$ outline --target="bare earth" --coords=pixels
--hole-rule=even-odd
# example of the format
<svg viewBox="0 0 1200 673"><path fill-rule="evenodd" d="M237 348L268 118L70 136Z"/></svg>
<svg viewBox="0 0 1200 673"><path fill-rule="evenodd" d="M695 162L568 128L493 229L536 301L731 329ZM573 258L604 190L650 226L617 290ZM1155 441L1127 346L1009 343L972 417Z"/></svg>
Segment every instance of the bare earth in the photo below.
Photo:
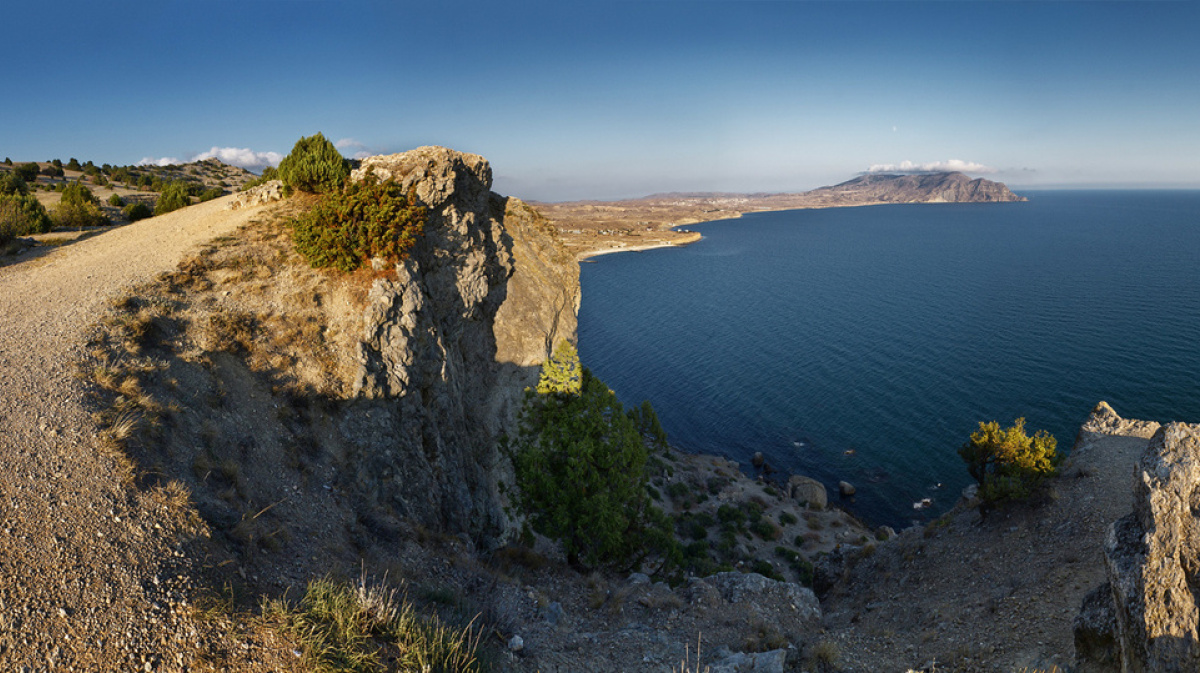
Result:
<svg viewBox="0 0 1200 673"><path fill-rule="evenodd" d="M197 636L181 586L187 579L173 571L182 554L176 547L177 533L187 525L162 505L163 493L139 493L127 488L127 473L120 454L105 450L105 442L86 408L84 384L74 366L84 359L85 329L99 321L109 300L128 287L171 269L199 243L233 231L254 217L257 209L222 211L228 197L134 224L59 248L41 258L0 268L0 417L4 422L0 440L0 670L37 672L58 666L71 670L179 670L186 642Z"/></svg>

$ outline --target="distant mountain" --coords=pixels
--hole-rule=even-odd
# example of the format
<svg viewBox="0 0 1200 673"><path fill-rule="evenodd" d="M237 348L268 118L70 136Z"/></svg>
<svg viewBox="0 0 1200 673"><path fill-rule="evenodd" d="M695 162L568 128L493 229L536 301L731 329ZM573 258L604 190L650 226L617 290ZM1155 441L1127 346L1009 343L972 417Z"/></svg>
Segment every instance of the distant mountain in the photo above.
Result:
<svg viewBox="0 0 1200 673"><path fill-rule="evenodd" d="M1027 200L1010 191L1005 184L980 178L972 179L960 172L905 174L866 174L842 183L813 190L806 195L831 203L852 202L931 203L940 202L1002 202Z"/></svg>

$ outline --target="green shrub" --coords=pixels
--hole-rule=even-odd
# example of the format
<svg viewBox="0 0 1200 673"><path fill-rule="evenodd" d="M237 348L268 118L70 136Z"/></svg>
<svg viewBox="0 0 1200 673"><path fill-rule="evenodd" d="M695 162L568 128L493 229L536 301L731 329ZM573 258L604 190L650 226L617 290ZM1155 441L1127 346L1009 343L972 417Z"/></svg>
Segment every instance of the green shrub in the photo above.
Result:
<svg viewBox="0 0 1200 673"><path fill-rule="evenodd" d="M970 473L980 485L979 493L984 507L987 503L1028 497L1044 478L1056 474L1061 457L1056 453L1056 439L1041 429L1032 437L1026 435L1024 418L1018 418L1011 427L1002 429L997 422L980 423L979 428L959 450L959 455L967 464Z"/></svg>
<svg viewBox="0 0 1200 673"><path fill-rule="evenodd" d="M124 200L120 196L116 194L112 194L108 200L108 205L116 207L121 208L126 205Z"/></svg>
<svg viewBox="0 0 1200 673"><path fill-rule="evenodd" d="M330 192L341 188L349 176L349 164L332 143L318 132L315 136L303 137L297 141L290 154L282 160L278 168L278 175L287 188L312 193Z"/></svg>
<svg viewBox="0 0 1200 673"><path fill-rule="evenodd" d="M64 227L77 227L106 225L110 223L109 218L104 214L99 205L99 201L87 187L77 182L73 182L63 186L61 200L55 207L52 214L52 218L55 226Z"/></svg>
<svg viewBox="0 0 1200 673"><path fill-rule="evenodd" d="M774 567L770 562L756 558L750 565L750 571L778 581L785 581L785 579Z"/></svg>
<svg viewBox="0 0 1200 673"><path fill-rule="evenodd" d="M0 176L0 195L24 195L29 193L29 188L27 182L15 171L9 171Z"/></svg>
<svg viewBox="0 0 1200 673"><path fill-rule="evenodd" d="M124 215L131 222L135 222L139 220L151 217L153 213L147 204L140 202L127 205L123 210Z"/></svg>
<svg viewBox="0 0 1200 673"><path fill-rule="evenodd" d="M214 187L204 191L199 194L199 198L200 202L206 202L224 196L225 194L224 190L218 187Z"/></svg>
<svg viewBox="0 0 1200 673"><path fill-rule="evenodd" d="M41 169L40 173L49 177L62 177L64 174L64 170L51 164Z"/></svg>
<svg viewBox="0 0 1200 673"><path fill-rule="evenodd" d="M67 170L78 171L82 171L82 167L77 159L72 157L66 165Z"/></svg>
<svg viewBox="0 0 1200 673"><path fill-rule="evenodd" d="M39 167L37 163L25 163L15 167L13 171L17 173L26 183L35 181L40 171Z"/></svg>
<svg viewBox="0 0 1200 673"><path fill-rule="evenodd" d="M51 229L52 223L44 207L33 194L0 194L0 244L7 243L16 237L34 233L45 233Z"/></svg>
<svg viewBox="0 0 1200 673"><path fill-rule="evenodd" d="M296 248L314 267L333 267L345 272L351 272L368 264L372 258L381 258L390 263L404 259L422 231L426 221L426 210L417 204L415 193L406 194L394 181L380 182L370 179L348 185L345 190L325 195L315 206L292 222L292 233Z"/></svg>
<svg viewBox="0 0 1200 673"><path fill-rule="evenodd" d="M784 526L792 525L793 524L798 523L798 519L795 516L788 512L781 512L779 515L779 523Z"/></svg>
<svg viewBox="0 0 1200 673"><path fill-rule="evenodd" d="M782 536L782 530L771 521L769 517L763 516L750 523L750 530L764 540L772 541L777 540Z"/></svg>
<svg viewBox="0 0 1200 673"><path fill-rule="evenodd" d="M154 215L162 215L191 205L190 188L189 183L182 181L175 181L168 184L163 188L154 210Z"/></svg>
<svg viewBox="0 0 1200 673"><path fill-rule="evenodd" d="M632 568L649 553L656 550L669 559L681 559L681 552L670 530L670 521L648 501L644 468L648 451L637 428L625 413L615 394L583 367L579 391L538 393L528 389L520 420L520 431L515 441L504 448L513 462L517 491L514 502L528 517L534 530L560 542L571 566Z"/></svg>

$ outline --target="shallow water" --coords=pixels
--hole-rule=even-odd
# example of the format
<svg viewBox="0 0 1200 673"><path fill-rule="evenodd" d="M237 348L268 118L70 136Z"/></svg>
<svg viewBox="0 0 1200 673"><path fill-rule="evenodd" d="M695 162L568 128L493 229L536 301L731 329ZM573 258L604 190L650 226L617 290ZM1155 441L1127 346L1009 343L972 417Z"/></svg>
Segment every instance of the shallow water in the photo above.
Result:
<svg viewBox="0 0 1200 673"><path fill-rule="evenodd" d="M629 405L651 399L675 445L689 451L724 455L746 464L756 450L781 471L808 474L824 481L834 496L839 479L856 484L859 494L846 506L875 524L908 525L945 511L970 480L956 450L981 421L1026 417L1029 428L1053 432L1061 449L1069 449L1080 424L1098 400L1107 400L1123 417L1200 421L1200 191L1030 192L1028 203L899 205L764 213L691 227L706 237L689 247L605 256L583 265L579 339L583 361ZM932 498L932 508L912 509L922 498Z"/></svg>

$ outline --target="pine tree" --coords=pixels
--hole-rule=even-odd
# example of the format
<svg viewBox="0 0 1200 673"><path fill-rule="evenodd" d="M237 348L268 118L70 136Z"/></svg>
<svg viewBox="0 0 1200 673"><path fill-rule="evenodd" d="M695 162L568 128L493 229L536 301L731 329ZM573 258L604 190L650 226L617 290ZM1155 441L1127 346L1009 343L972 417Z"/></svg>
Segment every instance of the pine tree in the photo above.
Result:
<svg viewBox="0 0 1200 673"><path fill-rule="evenodd" d="M576 349L569 341L561 340L555 349L550 359L544 363L536 392L541 395L551 394L568 395L576 395L580 393L582 380L580 360Z"/></svg>
<svg viewBox="0 0 1200 673"><path fill-rule="evenodd" d="M997 422L980 423L979 428L959 450L959 455L967 464L970 473L980 485L980 497L986 503L1009 499L1028 497L1043 478L1056 474L1060 456L1056 453L1057 439L1040 429L1032 438L1025 433L1025 418L1018 418L1010 428L1001 428Z"/></svg>

